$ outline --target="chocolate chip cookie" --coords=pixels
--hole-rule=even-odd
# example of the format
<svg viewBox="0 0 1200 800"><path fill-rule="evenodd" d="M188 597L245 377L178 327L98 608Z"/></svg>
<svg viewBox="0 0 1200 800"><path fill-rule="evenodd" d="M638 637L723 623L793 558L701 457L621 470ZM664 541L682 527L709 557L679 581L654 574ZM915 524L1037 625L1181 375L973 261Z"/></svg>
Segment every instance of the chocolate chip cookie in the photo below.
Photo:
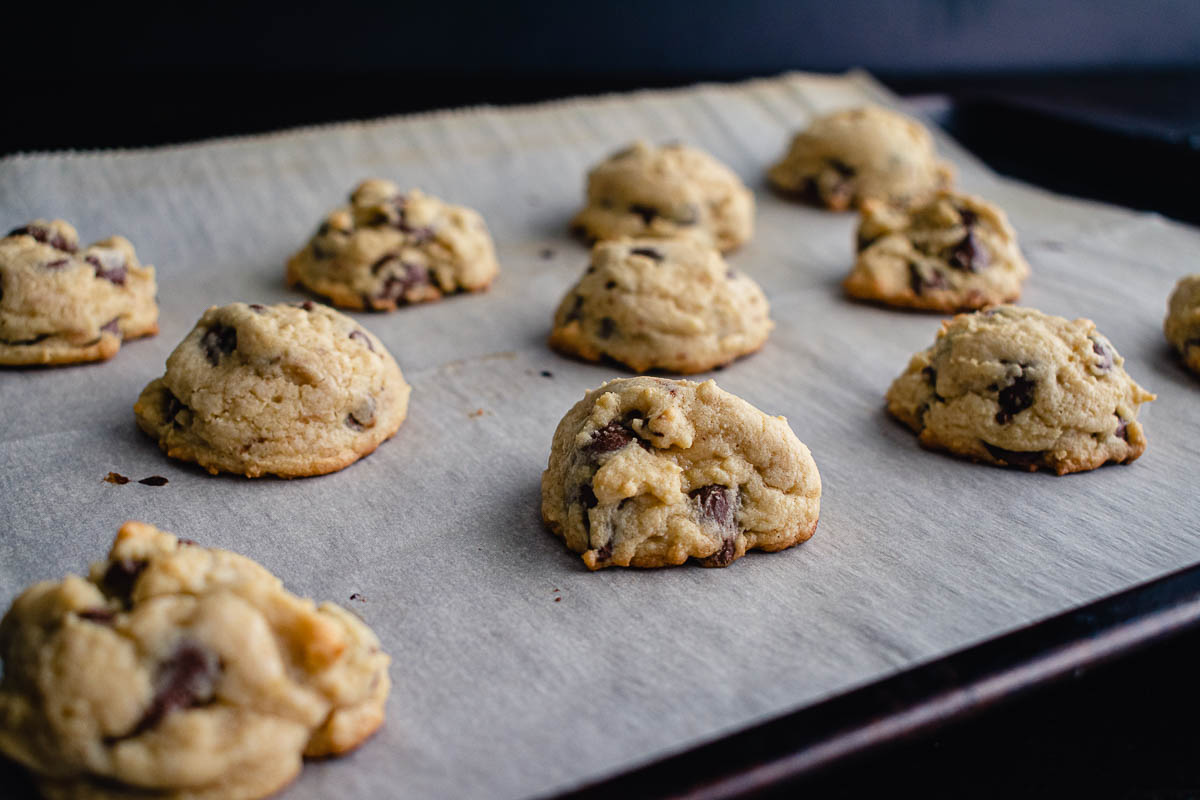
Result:
<svg viewBox="0 0 1200 800"><path fill-rule="evenodd" d="M1164 331L1167 341L1178 350L1187 366L1194 371L1200 374L1200 273L1183 277L1179 280L1169 299L1167 316L1164 321Z"/></svg>
<svg viewBox="0 0 1200 800"><path fill-rule="evenodd" d="M873 198L890 204L902 206L921 200L952 183L953 167L937 158L932 137L919 122L899 113L875 106L838 111L815 119L809 128L795 135L785 156L769 170L768 177L772 185L781 192L813 204L840 211L859 205L864 199Z"/></svg>
<svg viewBox="0 0 1200 800"><path fill-rule="evenodd" d="M986 311L960 315L944 323L932 347L914 355L908 366L887 391L887 411L918 433L921 444L987 463L1032 471L1043 467L1061 474L1093 469L1109 462L1128 463L1139 457L1147 445L1142 426L1137 420L1139 405L1155 398L1130 378L1123 368L1123 359L1089 319L1068 320L1028 308L1001 306Z"/></svg>
<svg viewBox="0 0 1200 800"><path fill-rule="evenodd" d="M548 526L593 570L611 566L655 567L681 564L691 557L704 566L724 567L754 548L776 552L809 539L818 525L821 479L809 451L781 417L771 417L710 381L703 383L647 377L613 380L590 392L566 414L557 427L542 484L542 516Z"/></svg>
<svg viewBox="0 0 1200 800"><path fill-rule="evenodd" d="M30 770L44 796L59 798L245 800L267 796L292 780L301 768L303 758L337 755L357 747L382 724L389 689L388 659L371 630L351 613L332 603L317 604L287 592L277 578L253 561L231 552L205 548L142 523L124 523L106 560L93 565L87 579L71 575L59 582L38 582L16 598L0 624L0 655L5 669L0 687L0 752Z"/></svg>
<svg viewBox="0 0 1200 800"><path fill-rule="evenodd" d="M629 239L597 243L592 252L590 265L578 283L567 293L557 310L549 343L559 351L594 361L609 357L640 373L654 368L681 373L702 372L760 349L773 326L764 293L750 277L729 267L716 249L692 240Z"/></svg>
<svg viewBox="0 0 1200 800"><path fill-rule="evenodd" d="M751 239L754 222L754 197L734 172L703 151L677 143L656 147L640 140L596 165L588 175L585 207L572 220L572 230L594 241L624 237L691 238L711 245L726 253Z"/></svg>
<svg viewBox="0 0 1200 800"><path fill-rule="evenodd" d="M927 202L903 210L873 199L863 200L857 237L858 259L843 285L849 295L894 306L947 312L972 310L1016 300L1030 269L1020 251L1015 234L1002 210L976 197L944 190Z"/></svg>
<svg viewBox="0 0 1200 800"><path fill-rule="evenodd" d="M195 462L215 474L221 470L256 477L266 474L288 477L316 475L338 470L366 455L396 432L406 415L410 390L393 358L376 337L347 316L311 301L290 305L233 304L210 308L167 360L165 375L146 386L134 407L138 423L170 457Z"/></svg>
<svg viewBox="0 0 1200 800"><path fill-rule="evenodd" d="M372 179L361 182L350 195L350 203L329 213L306 246L287 262L288 285L300 285L340 307L362 310L394 310L400 306L439 299L446 294L487 289L499 270L491 237L481 216L475 210L442 202L415 189L404 193L391 181Z"/></svg>
<svg viewBox="0 0 1200 800"><path fill-rule="evenodd" d="M151 335L158 331L154 267L141 265L129 240L116 235L80 249L76 230L64 220L36 220L0 238L0 365L52 365L105 360L115 355L125 340Z"/></svg>

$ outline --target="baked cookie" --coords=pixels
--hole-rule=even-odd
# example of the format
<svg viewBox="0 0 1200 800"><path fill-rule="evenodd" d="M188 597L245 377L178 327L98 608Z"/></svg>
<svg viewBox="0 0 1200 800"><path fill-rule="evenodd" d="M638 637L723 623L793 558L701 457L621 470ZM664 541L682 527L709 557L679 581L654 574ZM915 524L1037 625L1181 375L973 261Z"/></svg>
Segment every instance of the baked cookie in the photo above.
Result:
<svg viewBox="0 0 1200 800"><path fill-rule="evenodd" d="M305 247L287 261L287 284L300 285L340 307L361 310L394 310L402 305L439 299L445 294L486 289L499 271L493 243L482 217L472 209L448 204L414 189L404 193L391 181L372 179L361 182L350 196L350 203L331 212Z"/></svg>
<svg viewBox="0 0 1200 800"><path fill-rule="evenodd" d="M895 380L886 395L888 412L917 432L922 445L988 463L1033 471L1043 467L1061 474L1093 469L1109 462L1128 463L1140 456L1147 445L1142 426L1136 419L1139 406L1155 398L1131 379L1123 368L1124 360L1089 319L1067 320L1028 308L1001 306L986 311L960 315L943 323L933 346L914 355L904 373Z"/></svg>
<svg viewBox="0 0 1200 800"><path fill-rule="evenodd" d="M122 341L157 333L155 268L141 265L130 242L121 236L107 238L80 250L76 230L64 220L36 220L0 238L0 365L65 364L109 359L119 351Z"/></svg>
<svg viewBox="0 0 1200 800"><path fill-rule="evenodd" d="M316 475L338 470L365 456L396 432L406 415L410 389L395 361L380 340L343 314L311 301L290 305L233 304L210 308L167 360L165 375L146 386L134 407L138 423L170 457L195 462L215 474L221 470L256 477L266 474L288 477Z"/></svg>
<svg viewBox="0 0 1200 800"><path fill-rule="evenodd" d="M0 625L0 654L5 668L0 686L0 752L30 770L45 797L56 798L239 800L267 796L293 779L300 770L302 757L337 755L357 747L382 724L390 684L387 657L372 631L353 614L330 602L318 606L285 590L280 581L260 565L232 552L204 548L143 523L127 522L120 528L107 560L93 565L88 580L70 574L60 582L38 582L16 598Z"/></svg>
<svg viewBox="0 0 1200 800"><path fill-rule="evenodd" d="M1164 331L1167 341L1178 350L1188 367L1195 372L1200 373L1200 273L1183 277L1179 280L1169 299L1167 315L1164 322Z"/></svg>
<svg viewBox="0 0 1200 800"><path fill-rule="evenodd" d="M1016 300L1030 269L1020 251L1015 234L1002 210L976 197L943 190L928 202L903 210L872 199L863 200L857 238L858 255L854 268L843 283L850 296L895 306L947 312L972 310Z"/></svg>
<svg viewBox="0 0 1200 800"><path fill-rule="evenodd" d="M548 343L558 351L595 361L607 356L639 372L658 369L681 373L702 372L760 349L772 328L766 298L758 285L746 275L730 268L714 248L692 240L633 239L597 243L592 252L590 265L578 283L566 294L557 311Z"/></svg>
<svg viewBox="0 0 1200 800"><path fill-rule="evenodd" d="M589 172L585 206L571 221L572 230L592 240L614 239L624 237L693 238L713 246L726 253L751 239L754 222L754 197L734 172L703 151L676 142L656 148L640 140L599 163Z"/></svg>
<svg viewBox="0 0 1200 800"><path fill-rule="evenodd" d="M798 440L783 417L771 417L709 381L702 383L649 377L613 380L590 392L568 412L557 427L542 484L542 516L549 527L593 570L609 566L655 567L681 564L691 557L706 566L727 566L751 549L779 551L812 537L818 522L821 487L820 475L807 447Z"/></svg>
<svg viewBox="0 0 1200 800"><path fill-rule="evenodd" d="M951 184L954 168L936 157L933 140L927 129L914 119L880 107L869 106L838 111L815 119L807 129L796 134L785 156L768 171L769 180L776 189L810 203L838 211L859 205L866 197L901 206L918 201Z"/></svg>

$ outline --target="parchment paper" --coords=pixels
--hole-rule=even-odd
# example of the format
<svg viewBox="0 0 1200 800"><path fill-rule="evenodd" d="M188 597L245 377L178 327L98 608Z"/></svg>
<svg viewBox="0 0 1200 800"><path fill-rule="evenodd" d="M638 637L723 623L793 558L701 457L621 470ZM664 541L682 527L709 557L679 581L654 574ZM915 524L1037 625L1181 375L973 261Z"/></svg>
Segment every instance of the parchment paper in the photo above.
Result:
<svg viewBox="0 0 1200 800"><path fill-rule="evenodd" d="M932 343L939 316L886 310L844 300L838 282L851 265L854 218L787 203L766 191L764 169L815 113L864 102L897 103L867 75L792 75L770 80L504 109L484 108L143 151L19 156L0 161L0 221L11 227L38 216L71 219L86 241L121 232L159 272L161 334L128 344L107 364L0 372L0 602L34 581L80 571L104 553L121 521L132 517L260 561L300 594L339 601L365 617L394 656L386 727L353 756L309 764L286 798L467 797L516 798L548 794L701 742L1177 568L1200 559L1196 495L1199 383L1176 362L1160 334L1166 298L1177 277L1198 268L1199 231L1152 216L1064 198L996 177L941 133L939 147L958 165L961 186L1006 208L1034 270L1022 300L1049 313L1092 317L1126 358L1128 371L1160 398L1142 410L1150 448L1136 464L1062 478L983 467L921 450L912 434L884 416L882 394L913 352ZM730 260L764 285L778 326L763 351L715 374L719 384L772 414L783 414L814 453L825 487L817 536L790 552L749 556L726 569L607 570L593 575L539 524L539 482L556 422L587 390L622 372L559 358L543 345L554 307L586 265L586 250L564 235L590 165L635 137L693 142L733 167L758 194L757 235ZM206 306L237 300L271 302L304 298L283 285L283 262L359 179L383 176L482 211L497 242L503 272L491 290L386 314L357 315L391 349L414 388L408 421L373 456L334 475L293 481L215 477L168 459L136 428L130 406ZM167 475L167 487L105 484L110 469L132 477Z"/></svg>

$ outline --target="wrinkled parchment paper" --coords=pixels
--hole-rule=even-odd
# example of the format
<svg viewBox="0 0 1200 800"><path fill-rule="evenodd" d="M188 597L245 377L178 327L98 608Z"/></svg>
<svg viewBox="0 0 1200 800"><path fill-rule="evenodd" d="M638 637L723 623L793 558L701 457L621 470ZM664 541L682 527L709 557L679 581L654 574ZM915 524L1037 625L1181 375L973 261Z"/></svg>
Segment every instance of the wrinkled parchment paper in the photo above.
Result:
<svg viewBox="0 0 1200 800"><path fill-rule="evenodd" d="M122 520L139 518L205 544L244 552L282 577L293 592L344 603L369 621L395 659L385 728L350 757L309 764L286 798L467 797L521 798L551 793L705 741L1200 559L1196 490L1200 386L1173 358L1160 333L1167 295L1178 276L1199 269L1200 232L1158 217L1060 197L995 176L942 134L938 146L958 167L961 186L1006 208L1034 270L1022 300L1052 314L1092 317L1126 358L1128 372L1160 398L1142 410L1150 448L1136 464L1061 478L974 465L919 449L912 434L884 416L882 395L914 350L930 345L940 318L848 302L838 286L851 261L854 218L790 204L766 191L764 169L814 114L864 102L897 103L866 75L812 75L504 109L484 108L141 151L19 156L0 161L0 222L10 228L38 216L71 219L86 242L121 232L158 271L161 334L127 344L113 361L99 365L0 371L0 599L101 558ZM586 265L586 251L564 235L590 165L636 136L697 144L731 166L758 194L757 235L729 260L764 286L778 327L762 351L715 374L720 385L788 421L813 452L825 486L820 525L812 541L784 553L749 556L726 569L607 570L593 575L539 524L539 482L556 422L586 391L619 372L561 358L543 345L555 305ZM490 291L384 314L355 315L387 344L414 388L408 421L376 454L334 475L293 481L215 477L167 459L133 422L132 402L207 306L237 300L267 302L303 299L283 284L283 262L359 179L383 176L482 211L497 242L503 272ZM110 469L132 477L167 476L164 488L104 483Z"/></svg>

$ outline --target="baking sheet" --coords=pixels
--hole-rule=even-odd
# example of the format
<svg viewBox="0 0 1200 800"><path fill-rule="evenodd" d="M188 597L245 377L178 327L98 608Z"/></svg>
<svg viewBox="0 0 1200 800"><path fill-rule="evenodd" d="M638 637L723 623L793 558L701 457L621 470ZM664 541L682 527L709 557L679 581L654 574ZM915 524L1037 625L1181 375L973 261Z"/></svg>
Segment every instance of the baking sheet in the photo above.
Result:
<svg viewBox="0 0 1200 800"><path fill-rule="evenodd" d="M132 517L260 561L300 594L339 601L367 619L393 656L393 688L385 729L349 758L310 763L285 797L529 797L565 789L812 702L1200 559L1196 488L1200 384L1174 360L1160 333L1167 295L1178 276L1195 270L1200 231L1157 217L1060 197L997 177L939 132L939 147L958 166L961 186L1006 208L1034 270L1022 300L1052 314L1092 317L1126 358L1128 372L1160 398L1142 410L1150 448L1136 464L1061 478L978 466L921 450L911 433L884 416L882 394L914 351L931 343L940 318L848 302L838 286L851 261L855 219L785 202L766 191L763 171L813 114L868 101L896 105L895 99L863 73L832 77L795 74L769 80L503 109L483 108L142 151L20 156L0 160L0 221L11 227L38 216L71 219L86 242L121 232L158 271L161 332L102 365L0 371L0 599L34 581L80 571L104 552L121 521ZM607 570L593 574L539 524L539 482L556 422L585 391L622 372L560 358L543 345L554 307L586 265L586 251L563 232L580 201L587 167L636 136L695 143L731 166L758 194L757 236L729 259L763 284L778 327L762 351L715 374L719 384L772 414L783 414L814 453L825 487L817 536L790 552L750 555L726 569ZM491 290L387 314L355 315L387 344L414 388L408 421L375 455L335 475L293 481L215 477L168 459L134 425L131 403L207 306L236 300L274 302L304 298L282 284L283 262L358 179L383 176L482 211L496 240L503 271ZM161 488L103 483L109 471L171 479Z"/></svg>

